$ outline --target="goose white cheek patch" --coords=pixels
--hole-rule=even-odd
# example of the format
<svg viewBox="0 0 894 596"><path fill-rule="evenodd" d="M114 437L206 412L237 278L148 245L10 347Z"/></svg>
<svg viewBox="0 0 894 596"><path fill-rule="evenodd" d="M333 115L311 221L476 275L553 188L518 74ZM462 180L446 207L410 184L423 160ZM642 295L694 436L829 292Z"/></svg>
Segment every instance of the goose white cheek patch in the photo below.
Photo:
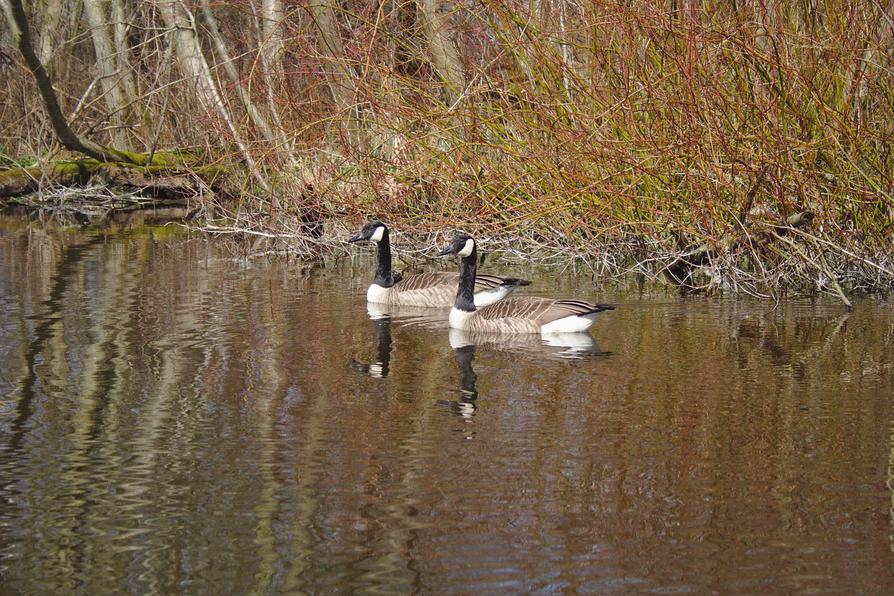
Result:
<svg viewBox="0 0 894 596"><path fill-rule="evenodd" d="M370 239L373 241L378 242L382 240L384 233L385 228L382 226L378 226Z"/></svg>
<svg viewBox="0 0 894 596"><path fill-rule="evenodd" d="M474 242L472 239L468 239L465 244L464 248L456 254L462 257L470 256L474 248Z"/></svg>

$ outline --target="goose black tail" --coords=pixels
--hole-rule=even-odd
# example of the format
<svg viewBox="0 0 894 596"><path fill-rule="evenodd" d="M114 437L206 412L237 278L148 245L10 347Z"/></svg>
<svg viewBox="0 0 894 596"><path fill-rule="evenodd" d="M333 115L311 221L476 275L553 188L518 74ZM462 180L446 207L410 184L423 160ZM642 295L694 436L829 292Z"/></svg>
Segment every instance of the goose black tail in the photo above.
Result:
<svg viewBox="0 0 894 596"><path fill-rule="evenodd" d="M594 307L593 312L601 312L605 311L614 310L616 306L604 304L595 304Z"/></svg>
<svg viewBox="0 0 894 596"><path fill-rule="evenodd" d="M604 304L594 304L580 300L568 299L564 299L556 301L558 303L564 304L580 310L580 315L584 315L588 314L597 313L609 310L614 310L615 306Z"/></svg>
<svg viewBox="0 0 894 596"><path fill-rule="evenodd" d="M516 278L502 278L501 286L508 287L514 287L527 286L532 283L528 280Z"/></svg>

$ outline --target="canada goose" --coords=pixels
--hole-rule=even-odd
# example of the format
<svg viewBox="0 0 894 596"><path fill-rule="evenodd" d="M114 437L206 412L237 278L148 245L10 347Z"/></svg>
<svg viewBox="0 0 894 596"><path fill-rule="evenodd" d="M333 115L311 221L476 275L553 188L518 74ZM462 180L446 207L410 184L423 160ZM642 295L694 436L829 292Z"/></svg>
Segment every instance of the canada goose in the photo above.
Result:
<svg viewBox="0 0 894 596"><path fill-rule="evenodd" d="M448 307L452 305L455 298L459 280L459 274L446 272L428 272L414 275L395 281L393 276L389 232L388 227L378 221L371 221L347 241L356 242L363 240L369 240L377 243L378 248L376 273L367 293L368 302L402 305L430 307ZM474 304L478 307L489 305L503 298L520 286L525 286L531 284L527 280L486 275L480 275L474 282Z"/></svg>
<svg viewBox="0 0 894 596"><path fill-rule="evenodd" d="M472 290L476 279L477 261L477 250L475 240L467 235L457 235L450 244L439 252L439 256L454 254L461 256L459 283L454 305L449 314L449 327L476 332L507 333L561 333L586 331L593 323L597 314L606 310L614 310L613 306L590 303L578 300L553 299L529 296L512 298L477 310L472 298Z"/></svg>

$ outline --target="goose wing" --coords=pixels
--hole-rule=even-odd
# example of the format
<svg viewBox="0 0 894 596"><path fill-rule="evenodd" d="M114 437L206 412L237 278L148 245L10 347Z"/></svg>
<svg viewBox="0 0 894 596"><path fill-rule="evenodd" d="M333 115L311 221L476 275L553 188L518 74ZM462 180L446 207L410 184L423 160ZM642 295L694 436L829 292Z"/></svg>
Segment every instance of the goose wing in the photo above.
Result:
<svg viewBox="0 0 894 596"><path fill-rule="evenodd" d="M614 310L614 306L602 304L596 304L580 300L570 299L560 299L554 301L552 305L545 311L540 320L541 324L545 324L558 319L568 316L582 316L594 313L602 312L608 310Z"/></svg>
<svg viewBox="0 0 894 596"><path fill-rule="evenodd" d="M488 320L492 320L508 318L523 319L535 322L541 326L556 320L570 316L580 316L606 310L611 310L615 307L576 300L560 300L538 297L525 296L506 299L477 310L477 317Z"/></svg>
<svg viewBox="0 0 894 596"><path fill-rule="evenodd" d="M549 307L554 301L550 299L530 296L524 296L505 299L501 301L482 308L476 311L476 317L485 320L494 320L512 318L535 320L543 313L547 311Z"/></svg>
<svg viewBox="0 0 894 596"><path fill-rule="evenodd" d="M425 290L446 284L458 285L459 273L435 272L424 272L424 273L413 275L402 279L393 286L397 291L402 292Z"/></svg>
<svg viewBox="0 0 894 596"><path fill-rule="evenodd" d="M459 273L441 272L426 272L397 280L394 287L402 292L423 290L443 285L458 285L459 279ZM496 289L506 285L530 285L529 281L513 278L504 278L492 275L478 275L475 280L474 293Z"/></svg>

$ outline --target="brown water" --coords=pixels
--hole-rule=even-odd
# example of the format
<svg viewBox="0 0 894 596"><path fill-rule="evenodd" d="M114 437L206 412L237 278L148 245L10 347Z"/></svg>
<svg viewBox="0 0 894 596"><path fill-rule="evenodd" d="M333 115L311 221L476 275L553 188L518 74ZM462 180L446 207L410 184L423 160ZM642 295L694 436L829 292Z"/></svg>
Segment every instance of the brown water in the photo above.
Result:
<svg viewBox="0 0 894 596"><path fill-rule="evenodd" d="M835 304L789 303L776 308L756 302L597 292L588 278L512 269L533 277L538 292L617 302L618 309L602 317L589 338L503 342L450 335L440 313L400 313L371 319L363 296L371 273L369 260L308 271L286 259L240 259L202 238L140 233L105 235L51 233L5 224L0 239L0 593L253 593L359 591L377 592L890 591L894 588L894 529L892 525L894 310L880 302L862 301L850 314Z"/></svg>

